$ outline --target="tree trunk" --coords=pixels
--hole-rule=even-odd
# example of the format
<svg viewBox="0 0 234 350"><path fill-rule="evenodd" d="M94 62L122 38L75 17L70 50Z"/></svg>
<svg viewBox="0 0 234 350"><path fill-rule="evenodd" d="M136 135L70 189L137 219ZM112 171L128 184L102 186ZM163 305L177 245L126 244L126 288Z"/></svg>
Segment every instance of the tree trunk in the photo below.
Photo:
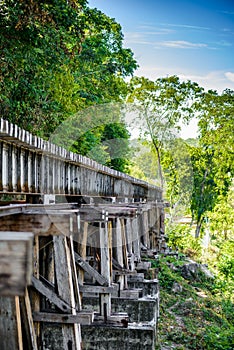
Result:
<svg viewBox="0 0 234 350"><path fill-rule="evenodd" d="M198 221L196 227L195 234L195 238L199 238L202 224L202 218L199 220Z"/></svg>

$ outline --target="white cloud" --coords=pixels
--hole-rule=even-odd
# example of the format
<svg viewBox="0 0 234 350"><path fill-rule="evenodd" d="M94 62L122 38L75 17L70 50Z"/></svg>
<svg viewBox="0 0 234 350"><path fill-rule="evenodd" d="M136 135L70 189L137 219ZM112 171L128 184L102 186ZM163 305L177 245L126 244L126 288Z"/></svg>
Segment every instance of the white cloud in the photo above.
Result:
<svg viewBox="0 0 234 350"><path fill-rule="evenodd" d="M197 48L207 47L207 45L202 43L194 43L186 41L166 41L162 42L156 43L160 46L171 48L180 48L184 49Z"/></svg>
<svg viewBox="0 0 234 350"><path fill-rule="evenodd" d="M142 33L136 32L126 32L124 36L124 43L125 45L138 44L148 45L152 45L153 43L146 39L144 35Z"/></svg>
<svg viewBox="0 0 234 350"><path fill-rule="evenodd" d="M205 73L202 75L195 72L190 71L181 67L174 67L170 68L166 67L160 67L160 68L152 66L148 66L143 68L141 66L136 72L136 76L144 76L152 80L156 80L158 78L169 76L176 75L183 81L190 80L199 84L199 85L207 90L209 89L216 90L220 93L227 88L234 90L234 73L221 71L212 71Z"/></svg>
<svg viewBox="0 0 234 350"><path fill-rule="evenodd" d="M189 29L204 30L210 30L210 28L206 27L196 26L184 24L175 24L163 23L162 25L173 27L184 28Z"/></svg>
<svg viewBox="0 0 234 350"><path fill-rule="evenodd" d="M234 82L234 73L232 72L227 72L224 74L229 81Z"/></svg>

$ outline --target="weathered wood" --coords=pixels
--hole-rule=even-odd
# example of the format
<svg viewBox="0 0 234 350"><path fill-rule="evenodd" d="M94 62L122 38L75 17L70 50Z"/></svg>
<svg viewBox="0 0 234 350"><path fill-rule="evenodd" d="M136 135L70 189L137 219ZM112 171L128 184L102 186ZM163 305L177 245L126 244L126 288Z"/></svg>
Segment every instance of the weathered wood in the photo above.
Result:
<svg viewBox="0 0 234 350"><path fill-rule="evenodd" d="M69 236L70 233L69 216L59 215L54 214L49 215L46 213L44 214L18 214L9 216L5 216L1 218L1 230L4 231L32 232L36 235L44 236L55 235L59 235L63 234Z"/></svg>
<svg viewBox="0 0 234 350"><path fill-rule="evenodd" d="M100 223L99 226L100 241L101 261L101 274L105 277L108 282L109 286L111 282L110 273L110 256L109 243L108 228L107 222L103 223ZM111 314L111 292L102 292L104 293L100 295L100 304L101 308L100 313L101 315L110 316Z"/></svg>
<svg viewBox="0 0 234 350"><path fill-rule="evenodd" d="M39 279L39 238L38 236L34 236L33 251L33 276L38 279ZM39 312L40 310L40 298L39 293L32 289L31 294L31 299L32 309L35 311ZM39 323L35 323L34 325L36 337L38 339L40 335L40 325Z"/></svg>
<svg viewBox="0 0 234 350"><path fill-rule="evenodd" d="M140 261L141 259L140 246L139 233L138 218L134 218L132 221L132 232L133 246L133 250L135 258L135 261Z"/></svg>
<svg viewBox="0 0 234 350"><path fill-rule="evenodd" d="M145 246L145 247L149 249L150 247L149 229L148 217L148 213L147 212L143 212L142 214L143 226L143 242Z"/></svg>
<svg viewBox="0 0 234 350"><path fill-rule="evenodd" d="M108 282L107 279L103 276L96 270L90 265L79 256L79 254L75 253L75 260L78 265L91 276L101 285L104 286L108 286Z"/></svg>
<svg viewBox="0 0 234 350"><path fill-rule="evenodd" d="M17 170L17 188L13 188L19 192L44 193L75 195L76 193L95 196L105 196L109 198L118 196L118 198L127 199L134 197L138 201L146 198L154 200L156 199L160 200L162 196L162 190L141 180L136 179L128 175L102 165L88 158L68 151L49 142L32 135L19 127L1 119L0 122L0 135L2 146L1 159L2 157L1 182L0 190L6 192L11 191L14 183L12 174L13 162ZM12 146L16 147L17 157L17 161L13 161ZM56 169L59 178L57 182L55 174Z"/></svg>
<svg viewBox="0 0 234 350"><path fill-rule="evenodd" d="M132 221L131 219L127 219L126 222L125 232L126 234L126 240L128 256L128 261L131 271L134 271L135 269L135 264L133 250L133 243L132 226Z"/></svg>
<svg viewBox="0 0 234 350"><path fill-rule="evenodd" d="M79 212L78 223L78 231L79 235L78 238L78 250L79 254L80 254L80 258L84 261L86 257L87 242L88 232L88 222L85 222L81 224L81 222L79 222L80 218L80 214ZM85 269L83 268L84 269L79 269L79 283L82 285L84 281L84 273ZM77 258L79 257L78 254L76 255L75 256L75 261L80 265L78 266L82 267L78 262Z"/></svg>
<svg viewBox="0 0 234 350"><path fill-rule="evenodd" d="M70 216L70 237L69 235L68 241L69 247L70 251L67 250L68 257L70 252L71 265L70 263L71 268L71 272L73 281L74 295L74 300L77 305L77 309L80 310L82 309L81 302L81 297L79 289L78 278L76 264L75 260L75 256L73 240L75 225L77 217ZM75 223L74 221L75 218Z"/></svg>
<svg viewBox="0 0 234 350"><path fill-rule="evenodd" d="M30 283L31 279L32 269L32 248L33 234L29 232L0 232L0 295L4 295L8 296L15 295L24 295L26 286Z"/></svg>
<svg viewBox="0 0 234 350"><path fill-rule="evenodd" d="M23 340L22 335L21 318L20 308L19 297L17 296L15 296L15 302L16 318L17 329L18 339L18 346L19 350L23 350Z"/></svg>
<svg viewBox="0 0 234 350"><path fill-rule="evenodd" d="M57 286L59 295L68 302L71 307L71 311L73 315L76 315L76 306L73 286L71 266L71 255L67 245L67 241L66 237L62 236L56 236L52 238L54 242L55 260L55 266ZM72 348L79 350L81 349L81 335L80 330L77 324L72 325L74 326L62 326L63 338L63 343L64 349L68 349L68 344L72 344Z"/></svg>
<svg viewBox="0 0 234 350"><path fill-rule="evenodd" d="M19 302L18 297L4 297L0 296L0 346L1 350L5 350L14 349L21 350L23 349L21 328L20 319Z"/></svg>
<svg viewBox="0 0 234 350"><path fill-rule="evenodd" d="M27 340L27 348L30 350L38 350L36 336L33 322L31 305L28 293L28 290L26 289L25 297L21 297L20 300L21 311L23 323L23 327L26 334Z"/></svg>
<svg viewBox="0 0 234 350"><path fill-rule="evenodd" d="M61 298L52 290L41 281L37 279L33 276L32 279L32 285L38 292L46 297L50 302L51 303L58 307L61 311L66 312L72 311L71 310L71 308L67 302L66 302Z"/></svg>
<svg viewBox="0 0 234 350"><path fill-rule="evenodd" d="M81 297L79 287L77 272L75 258L75 254L74 250L73 239L72 234L71 234L69 239L71 255L71 262L72 274L74 282L74 291L77 305L77 309L80 310L82 309Z"/></svg>
<svg viewBox="0 0 234 350"><path fill-rule="evenodd" d="M94 312L78 312L76 315L68 314L48 313L40 312L34 312L33 315L33 320L37 322L61 323L64 324L75 324L75 323L83 325L91 325L94 319Z"/></svg>
<svg viewBox="0 0 234 350"><path fill-rule="evenodd" d="M108 286L108 287L92 285L81 285L80 287L80 291L84 293L85 292L89 292L101 294L106 294L114 292L117 289L113 286Z"/></svg>

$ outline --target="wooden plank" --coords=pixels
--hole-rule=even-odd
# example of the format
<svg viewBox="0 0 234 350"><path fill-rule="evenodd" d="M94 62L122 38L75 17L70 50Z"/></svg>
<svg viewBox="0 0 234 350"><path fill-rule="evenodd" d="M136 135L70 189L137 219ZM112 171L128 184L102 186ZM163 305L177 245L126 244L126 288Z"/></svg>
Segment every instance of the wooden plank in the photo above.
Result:
<svg viewBox="0 0 234 350"><path fill-rule="evenodd" d="M108 287L92 285L83 285L81 286L80 287L80 291L83 292L89 292L101 294L105 294L114 292L117 289L113 286L108 286Z"/></svg>
<svg viewBox="0 0 234 350"><path fill-rule="evenodd" d="M39 279L39 238L38 236L34 236L33 251L33 276L38 279ZM39 293L32 289L31 298L32 309L37 312L40 311L40 298ZM36 338L39 338L40 334L40 325L39 323L35 323L34 326L35 330Z"/></svg>
<svg viewBox="0 0 234 350"><path fill-rule="evenodd" d="M131 219L127 219L126 222L125 232L126 234L126 240L128 255L129 262L130 268L133 272L135 270L135 266L133 250L133 243L132 226L132 221Z"/></svg>
<svg viewBox="0 0 234 350"><path fill-rule="evenodd" d="M111 282L110 271L110 257L108 227L108 226L107 222L103 223L99 223L100 244L101 258L101 274L107 279L109 286ZM106 316L104 317L110 316L111 312L111 292L103 292L100 297L100 305L101 307L100 314ZM99 287L102 288L108 288L106 287Z"/></svg>
<svg viewBox="0 0 234 350"><path fill-rule="evenodd" d="M50 302L51 303L58 307L61 311L66 312L67 312L71 311L71 307L69 306L67 302L66 302L61 298L52 290L48 287L41 281L33 276L32 279L32 285L38 292L46 297Z"/></svg>
<svg viewBox="0 0 234 350"><path fill-rule="evenodd" d="M18 304L18 301L14 298L16 297L4 297L0 296L0 345L1 350L17 349L21 348L22 350L22 337L18 335L18 327L16 307L16 301ZM19 343L21 340L21 344ZM18 309L19 311L19 306ZM20 331L21 333L21 328Z"/></svg>
<svg viewBox="0 0 234 350"><path fill-rule="evenodd" d="M79 236L78 239L79 239L78 244L78 251L80 255L80 258L85 260L86 256L87 239L88 235L88 222L85 222L81 224L81 222L79 222L78 229ZM79 283L82 285L84 281L84 271L87 271L83 268L79 270ZM75 261L78 262L77 259L78 255L75 255ZM82 267L80 264L78 265L81 267ZM80 220L80 217L79 218Z"/></svg>
<svg viewBox="0 0 234 350"><path fill-rule="evenodd" d="M60 297L67 301L71 308L71 313L76 316L76 306L74 292L74 288L72 279L71 260L71 254L68 248L67 241L66 237L62 236L54 236L53 239L54 243L55 261L55 268L58 293ZM68 348L66 347L70 342L75 349L80 350L81 348L81 333L80 329L76 323L72 326L62 326L64 349Z"/></svg>
<svg viewBox="0 0 234 350"><path fill-rule="evenodd" d="M140 261L141 259L140 248L139 233L138 218L134 218L132 221L132 232L133 246L133 250L135 258L135 261Z"/></svg>
<svg viewBox="0 0 234 350"><path fill-rule="evenodd" d="M69 216L57 215L52 215L48 216L45 212L44 214L20 214L8 216L1 217L1 231L13 231L24 232L26 231L34 233L36 235L44 236L55 235L59 235L63 234L69 236L70 233Z"/></svg>
<svg viewBox="0 0 234 350"><path fill-rule="evenodd" d="M39 322L56 323L71 324L75 324L75 323L83 325L91 325L94 319L94 312L78 312L76 315L68 314L48 313L38 312L34 312L33 315L33 320Z"/></svg>
<svg viewBox="0 0 234 350"><path fill-rule="evenodd" d="M137 274L137 271L133 271L124 269L120 270L113 270L113 275L116 276L128 275Z"/></svg>
<svg viewBox="0 0 234 350"><path fill-rule="evenodd" d="M73 240L74 219L71 215L70 220L70 235L68 239L69 246L70 250L70 254L71 264L70 262L71 270L71 274L72 274L71 278L73 278L74 297L75 297L74 301L76 302L78 311L79 309L80 311L82 307L81 304L81 297L79 289L78 279L76 265L75 260L75 256ZM69 255L69 251L67 251L67 255Z"/></svg>
<svg viewBox="0 0 234 350"><path fill-rule="evenodd" d="M15 296L15 301L16 317L17 330L18 338L18 348L19 350L23 350L23 340L22 335L21 318L20 310L19 297L17 296Z"/></svg>
<svg viewBox="0 0 234 350"><path fill-rule="evenodd" d="M106 278L100 274L99 273L98 271L94 269L91 265L82 259L82 257L78 254L76 253L74 254L76 263L85 271L95 279L100 285L104 286L108 286L108 282Z"/></svg>
<svg viewBox="0 0 234 350"><path fill-rule="evenodd" d="M115 221L115 228L113 238L113 256L117 263L120 265L121 269L121 271L124 267L123 254L123 247L122 234L122 230L121 219L117 218ZM124 288L124 276L122 275L120 275L116 277L115 282L119 283L120 285L120 289L123 290Z"/></svg>
<svg viewBox="0 0 234 350"><path fill-rule="evenodd" d="M30 283L31 279L32 269L32 246L33 234L29 232L10 232L0 232L0 294L8 296L15 295L24 295L26 286Z"/></svg>
<svg viewBox="0 0 234 350"><path fill-rule="evenodd" d="M108 238L109 252L109 256L110 262L113 262L112 261L112 242L113 244L112 234L113 230L112 229L112 221L108 221L107 226L108 224ZM112 267L112 263L111 263L110 264L110 281L112 281L112 275L113 271Z"/></svg>
<svg viewBox="0 0 234 350"><path fill-rule="evenodd" d="M28 293L28 290L26 289L25 297L21 297L20 300L21 311L23 324L24 329L27 339L27 348L31 350L38 350L36 336L34 328L31 306Z"/></svg>

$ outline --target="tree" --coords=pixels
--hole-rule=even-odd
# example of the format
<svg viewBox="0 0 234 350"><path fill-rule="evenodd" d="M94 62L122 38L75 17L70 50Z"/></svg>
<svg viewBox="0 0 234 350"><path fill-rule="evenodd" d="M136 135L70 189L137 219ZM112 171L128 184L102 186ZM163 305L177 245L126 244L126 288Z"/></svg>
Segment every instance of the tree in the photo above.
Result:
<svg viewBox="0 0 234 350"><path fill-rule="evenodd" d="M2 0L0 12L0 65L1 69L0 78L0 111L2 117L35 134L47 139L54 134L61 123L76 114L76 128L79 124L77 118L81 115L80 111L94 105L123 101L127 93L127 84L124 78L133 74L137 64L130 49L123 48L123 36L121 27L114 19L110 18L98 10L89 8L86 0L47 0L39 2L32 0ZM98 130L82 116L80 123L85 123L86 129L82 136L78 128L77 133L79 137L72 149L85 155L96 156L98 161L109 162L108 147L102 145L104 128L99 125ZM117 159L110 164L120 170L124 168ZM103 118L107 124L112 122ZM114 122L122 123L120 119ZM125 127L125 137L128 131ZM125 154L128 154L126 145Z"/></svg>
<svg viewBox="0 0 234 350"><path fill-rule="evenodd" d="M233 141L234 127L234 91L226 90L220 95L215 91L209 91L203 94L199 103L196 104L197 114L199 121L199 127L200 131L199 144L199 148L193 148L191 156L193 165L194 177L194 187L191 205L192 212L197 224L196 236L199 236L203 221L208 212L212 212L221 198L227 198L228 192L232 183L234 168L233 169L234 159Z"/></svg>
<svg viewBox="0 0 234 350"><path fill-rule="evenodd" d="M127 93L127 86L123 78L132 74L137 65L131 50L123 48L123 37L120 25L96 9L89 9L86 0L46 0L42 2L31 0L22 1L2 0L0 14L0 46L1 64L0 91L1 113L2 117L40 136L48 137L60 123L73 114L82 109L94 104L120 100Z"/></svg>
<svg viewBox="0 0 234 350"><path fill-rule="evenodd" d="M191 202L191 209L193 220L197 221L196 222L196 226L195 237L198 238L204 221L205 215L207 212L212 210L217 202L220 193L219 189L215 180L215 171L213 155L213 149L203 149L199 147L193 148L191 148L191 158L193 169L193 190Z"/></svg>
<svg viewBox="0 0 234 350"><path fill-rule="evenodd" d="M185 215L190 214L190 206L194 183L193 168L191 160L191 155L190 151L191 147L188 142L180 138L176 138L170 141L166 148L162 152L162 166L164 174L166 186L166 196L170 203L170 223Z"/></svg>
<svg viewBox="0 0 234 350"><path fill-rule="evenodd" d="M154 82L142 77L143 78L134 77L130 83L130 92L127 101L133 104L133 107L138 115L138 121L144 137L150 139L154 148L158 162L158 166L161 185L163 187L164 183L161 162L161 155L163 147L178 134L180 120L187 121L191 118L193 110L192 107L192 101L200 94L202 90L196 83L186 82L180 82L179 78L175 76L164 78L158 79Z"/></svg>

